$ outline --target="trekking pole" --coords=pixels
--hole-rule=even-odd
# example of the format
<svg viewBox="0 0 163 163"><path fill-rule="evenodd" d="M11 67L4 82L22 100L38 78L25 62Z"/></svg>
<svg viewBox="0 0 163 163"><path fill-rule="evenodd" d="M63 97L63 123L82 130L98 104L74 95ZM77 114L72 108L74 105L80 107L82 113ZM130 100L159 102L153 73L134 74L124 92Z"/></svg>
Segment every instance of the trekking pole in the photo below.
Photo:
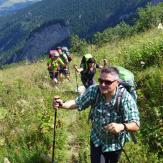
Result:
<svg viewBox="0 0 163 163"><path fill-rule="evenodd" d="M75 69L75 76L76 80L77 92L80 92L78 90L78 86L77 73Z"/></svg>
<svg viewBox="0 0 163 163"><path fill-rule="evenodd" d="M131 162L126 152L122 146L122 150L126 157L129 163L131 163Z"/></svg>
<svg viewBox="0 0 163 163"><path fill-rule="evenodd" d="M122 150L125 155L127 160L128 160L129 163L131 163L131 162L127 154L120 141L119 140L117 135L115 135Z"/></svg>
<svg viewBox="0 0 163 163"><path fill-rule="evenodd" d="M52 156L52 163L54 163L55 151L56 137L56 124L57 120L56 122L57 118L57 109L55 109L54 116L54 126L53 139L53 143ZM58 96L54 97L54 100L56 100L60 98L61 97Z"/></svg>
<svg viewBox="0 0 163 163"><path fill-rule="evenodd" d="M134 144L138 144L138 141L135 135L133 134L135 133L130 133L132 140L134 143Z"/></svg>
<svg viewBox="0 0 163 163"><path fill-rule="evenodd" d="M55 154L54 149L55 151L55 145L56 131L56 124L57 114L57 110L55 110L54 117L54 127L53 140L53 144L52 157L52 163L54 163L54 158Z"/></svg>
<svg viewBox="0 0 163 163"><path fill-rule="evenodd" d="M103 66L106 67L107 67L107 60L105 59L103 59Z"/></svg>

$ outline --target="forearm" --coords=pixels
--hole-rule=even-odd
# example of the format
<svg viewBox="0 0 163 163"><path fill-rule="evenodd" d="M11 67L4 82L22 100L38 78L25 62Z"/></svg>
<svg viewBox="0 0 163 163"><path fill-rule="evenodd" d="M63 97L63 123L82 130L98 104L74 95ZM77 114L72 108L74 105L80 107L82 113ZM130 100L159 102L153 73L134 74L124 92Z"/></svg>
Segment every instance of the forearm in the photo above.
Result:
<svg viewBox="0 0 163 163"><path fill-rule="evenodd" d="M76 106L75 100L70 100L65 102L64 102L61 107L61 108L66 109L77 109L77 104Z"/></svg>
<svg viewBox="0 0 163 163"><path fill-rule="evenodd" d="M135 132L139 130L139 127L136 122L130 122L128 123L124 123L122 124L124 129L130 132ZM123 124L124 124L124 125L123 126ZM125 126L126 126L126 127L125 128Z"/></svg>
<svg viewBox="0 0 163 163"><path fill-rule="evenodd" d="M61 60L57 61L60 62L58 63L64 67L67 66L63 63L65 62L62 62Z"/></svg>
<svg viewBox="0 0 163 163"><path fill-rule="evenodd" d="M81 72L83 71L83 68L79 68L75 67L75 70L80 73Z"/></svg>
<svg viewBox="0 0 163 163"><path fill-rule="evenodd" d="M105 129L112 133L119 133L123 131L135 132L136 131L140 128L139 127L135 122L130 122L128 123L111 123L103 127L105 128Z"/></svg>
<svg viewBox="0 0 163 163"><path fill-rule="evenodd" d="M100 69L104 68L104 66L99 65L98 68Z"/></svg>

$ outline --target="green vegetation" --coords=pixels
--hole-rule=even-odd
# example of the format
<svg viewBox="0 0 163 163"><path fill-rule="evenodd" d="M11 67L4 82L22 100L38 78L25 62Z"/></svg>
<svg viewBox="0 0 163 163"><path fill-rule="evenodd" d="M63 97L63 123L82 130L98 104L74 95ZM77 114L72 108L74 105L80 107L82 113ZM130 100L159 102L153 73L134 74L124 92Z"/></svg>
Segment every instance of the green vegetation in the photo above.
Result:
<svg viewBox="0 0 163 163"><path fill-rule="evenodd" d="M0 162L2 162L5 156L12 162L39 162L41 152L51 156L52 151L53 131L53 124L54 112L51 105L52 99L54 95L60 95L65 100L74 98L76 95L74 91L76 84L73 69L71 74L72 78L72 82L64 81L57 90L51 85L46 68L46 63L44 61L29 65L15 65L0 71L0 103L1 109L0 120L1 124L0 131ZM131 68L135 73L138 86L137 89L139 96L138 102L141 116L141 130L137 135L139 143L135 145L131 142L126 144L125 148L129 156L133 162L156 162L160 163L162 154L162 139L161 135L163 127L162 114L161 110L163 106L162 101L162 85L163 77L161 73L163 69L162 64L158 65L154 63L149 65L147 61L150 56L146 54L145 67L140 67L139 62L132 64L129 59L139 56L140 51L148 50L148 48L141 49L143 41L144 42L143 46L147 45L148 40L150 37L152 46L162 38L163 32L156 29L147 32L143 34L131 37L112 44L106 44L104 47L94 51L95 56L99 62L104 57L114 64L124 65L130 69ZM81 113L74 111L59 110L58 112L56 144L56 159L59 162L89 162L89 126L87 123L87 115L89 110ZM158 46L154 46L158 56L162 56L162 49ZM74 56L73 63L79 63L79 58ZM120 162L127 162L125 157L123 154ZM129 51L137 49L139 49L137 53L129 53Z"/></svg>
<svg viewBox="0 0 163 163"><path fill-rule="evenodd" d="M120 16L129 14L134 13L137 7L142 6L146 4L148 0L117 0L115 3L111 0L102 0L104 1L98 0L64 0L60 1L56 0L45 0L35 4L28 8L27 8L7 17L0 17L0 52L2 53L0 59L0 64L4 63L12 56L16 53L17 54L24 46L26 42L35 30L40 29L44 23L48 25L48 22L55 22L56 20L60 20L64 21L69 27L72 34L77 34L83 37L89 36L93 34L97 31L100 31L112 24L113 25L118 24ZM48 39L53 39L52 37ZM110 24L107 23L110 22Z"/></svg>
<svg viewBox="0 0 163 163"><path fill-rule="evenodd" d="M33 163L42 162L40 157L41 153L51 156L52 150L54 112L52 108L52 100L53 96L57 95L61 96L64 100L75 98L77 95L74 91L76 87L75 75L72 66L74 64L79 64L81 57L77 55L72 57L74 58L70 66L71 72L71 82L65 81L59 85L57 90L50 81L46 67L46 59L30 65L20 64L11 65L0 71L0 158L1 163L6 156L12 163ZM101 63L102 59L106 58L111 65L120 65L125 67L134 72L136 78L137 84L138 102L141 119L141 129L136 135L138 139L138 144L134 144L130 142L126 144L125 149L132 162L149 163L163 163L163 139L162 135L163 129L163 103L162 99L163 89L163 44L162 40L163 36L163 31L156 28L153 23L152 28L142 33L128 37L123 36L108 42L104 41L97 45L86 45L85 40L80 40L77 35L72 37L72 50L77 51L79 47L78 42L82 43L82 48L83 52L86 50L94 55L98 62ZM55 152L56 156L55 160L59 162L68 163L76 162L83 163L89 163L89 125L87 122L89 109L81 113L73 111L58 110L56 144ZM126 157L122 154L120 163L127 163ZM126 26L122 23L120 29L123 31ZM142 60L146 65L141 65Z"/></svg>
<svg viewBox="0 0 163 163"><path fill-rule="evenodd" d="M134 25L129 25L124 22L122 22L115 27L113 28L109 28L105 30L101 33L99 32L95 33L93 37L92 38L92 43L97 44L95 45L101 46L106 43L114 41L131 36L137 34L137 33L145 31L151 28L156 27L159 23L163 21L163 3L161 3L156 6L153 6L149 4L145 7L147 8L138 9L136 21L135 19Z"/></svg>

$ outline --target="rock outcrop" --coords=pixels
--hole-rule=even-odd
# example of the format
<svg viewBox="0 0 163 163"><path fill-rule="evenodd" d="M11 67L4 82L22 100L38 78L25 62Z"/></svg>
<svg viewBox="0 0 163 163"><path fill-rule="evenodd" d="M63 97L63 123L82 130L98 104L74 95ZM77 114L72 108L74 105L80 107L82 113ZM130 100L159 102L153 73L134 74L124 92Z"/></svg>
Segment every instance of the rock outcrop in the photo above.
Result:
<svg viewBox="0 0 163 163"><path fill-rule="evenodd" d="M16 62L23 60L28 60L32 61L42 56L46 53L53 47L68 38L70 35L69 27L62 21L57 21L46 24L39 28L33 31L30 35L25 44L23 49L19 52L18 53L13 55L7 62L7 63L11 63Z"/></svg>

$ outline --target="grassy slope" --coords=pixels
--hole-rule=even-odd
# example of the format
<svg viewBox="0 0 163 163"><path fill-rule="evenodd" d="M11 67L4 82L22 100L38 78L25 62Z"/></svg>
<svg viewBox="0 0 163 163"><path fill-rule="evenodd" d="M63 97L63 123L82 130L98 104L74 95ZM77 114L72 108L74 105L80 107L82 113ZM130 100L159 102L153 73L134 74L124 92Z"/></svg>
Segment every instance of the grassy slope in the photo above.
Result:
<svg viewBox="0 0 163 163"><path fill-rule="evenodd" d="M125 49L134 47L145 44L145 43L154 41L155 40L161 39L163 36L163 32L159 30L155 29L157 30L150 30L144 33L142 33L138 35L134 36L130 38L126 38L121 40L122 41L117 41L115 40L112 44L108 44L106 45L102 48L98 50L95 54L99 59L102 58L107 58L109 63L114 64L120 64L124 65L125 61L126 63L126 58L124 58L124 55L122 50ZM101 55L98 55L99 54Z"/></svg>
<svg viewBox="0 0 163 163"><path fill-rule="evenodd" d="M0 145L5 146L6 150L0 150L0 163L5 156L10 158L11 161L16 162L18 161L23 162L24 160L34 162L33 160L27 160L30 158L35 157L36 161L40 158L37 156L33 156L33 152L27 152L25 148L30 148L28 147L24 147L24 143L30 142L30 140L23 140L27 137L31 137L30 139L35 139L37 138L32 138L32 134L36 134L38 138L34 142L41 145L41 141L46 141L45 139L50 139L48 145L50 149L49 152L50 153L52 146L52 139L53 115L53 111L51 106L51 102L54 95L58 94L65 98L74 97L75 93L72 93L75 89L76 84L73 76L72 82L64 81L64 83L58 86L57 90L53 87L53 83L50 82L47 70L46 69L46 61L42 61L34 64L28 65L15 65L1 71L0 72L0 79L1 83L0 88L0 92L2 96L1 101L2 106L0 111L1 115L0 118L2 135L0 135ZM74 152L73 148L69 147L69 140L71 145L75 143L71 140L76 136L71 133L73 131L65 129L65 131L67 136L62 135L62 131L59 130L58 132L61 137L58 141L61 139L70 138L65 145L67 149L64 153L64 160L71 158L72 153L78 152L76 150L76 148ZM73 114L69 112L65 113L59 112L58 120L61 121L61 125L62 127L66 128L74 122L75 117L77 113L73 112ZM28 156L24 156L23 151L21 156L18 157L18 155L14 146L19 142L17 139L23 139L22 142L23 144L20 143L20 149L24 149ZM50 132L46 138L43 138L38 135L42 134L46 134L47 130ZM6 140L12 137L14 139L12 147L12 139L7 145ZM12 133L9 132L12 128L13 132L18 132L14 137ZM63 118L63 114L66 117L68 116L69 118ZM72 75L74 76L73 71L71 71ZM5 115L8 118L4 119ZM27 128L30 131L26 131ZM11 149L12 153L9 153ZM38 153L42 150L42 146L41 149ZM17 131L22 131L20 133ZM46 149L45 152L48 150ZM19 115L13 115L18 114Z"/></svg>
<svg viewBox="0 0 163 163"><path fill-rule="evenodd" d="M2 162L4 157L8 157L13 162L38 162L40 153L51 153L52 148L53 122L53 112L51 105L52 97L57 94L61 96L65 100L73 98L77 95L72 92L76 84L74 71L72 71L71 76L72 77L71 82L65 81L56 89L50 84L47 71L46 70L46 61L42 61L31 65L15 65L0 71L0 121L1 125L0 130L0 162ZM87 127L85 118L87 113L68 112L63 110L58 112L57 144L56 156L59 162L70 162L73 160L79 160L78 154L79 150L84 156L84 152L89 150L88 141L89 138L88 133L89 127ZM163 35L154 29L143 34L117 42L115 41L112 45L107 45L97 51L97 49L95 54L98 61L105 57L113 64L118 64L123 65L125 61L121 52L122 49L126 47L142 43L146 40L154 39ZM128 151L129 156L131 159L136 161L136 156L139 155L137 158L139 162L143 162L147 161L147 156L148 154L145 147L140 142L137 146L131 143L126 146L127 149L134 149ZM79 63L79 58L74 57L73 63ZM148 157L148 161L156 158L153 155ZM122 156L122 162L126 162L124 156ZM77 120L77 124L75 124L75 120ZM88 161L87 155L86 158Z"/></svg>

